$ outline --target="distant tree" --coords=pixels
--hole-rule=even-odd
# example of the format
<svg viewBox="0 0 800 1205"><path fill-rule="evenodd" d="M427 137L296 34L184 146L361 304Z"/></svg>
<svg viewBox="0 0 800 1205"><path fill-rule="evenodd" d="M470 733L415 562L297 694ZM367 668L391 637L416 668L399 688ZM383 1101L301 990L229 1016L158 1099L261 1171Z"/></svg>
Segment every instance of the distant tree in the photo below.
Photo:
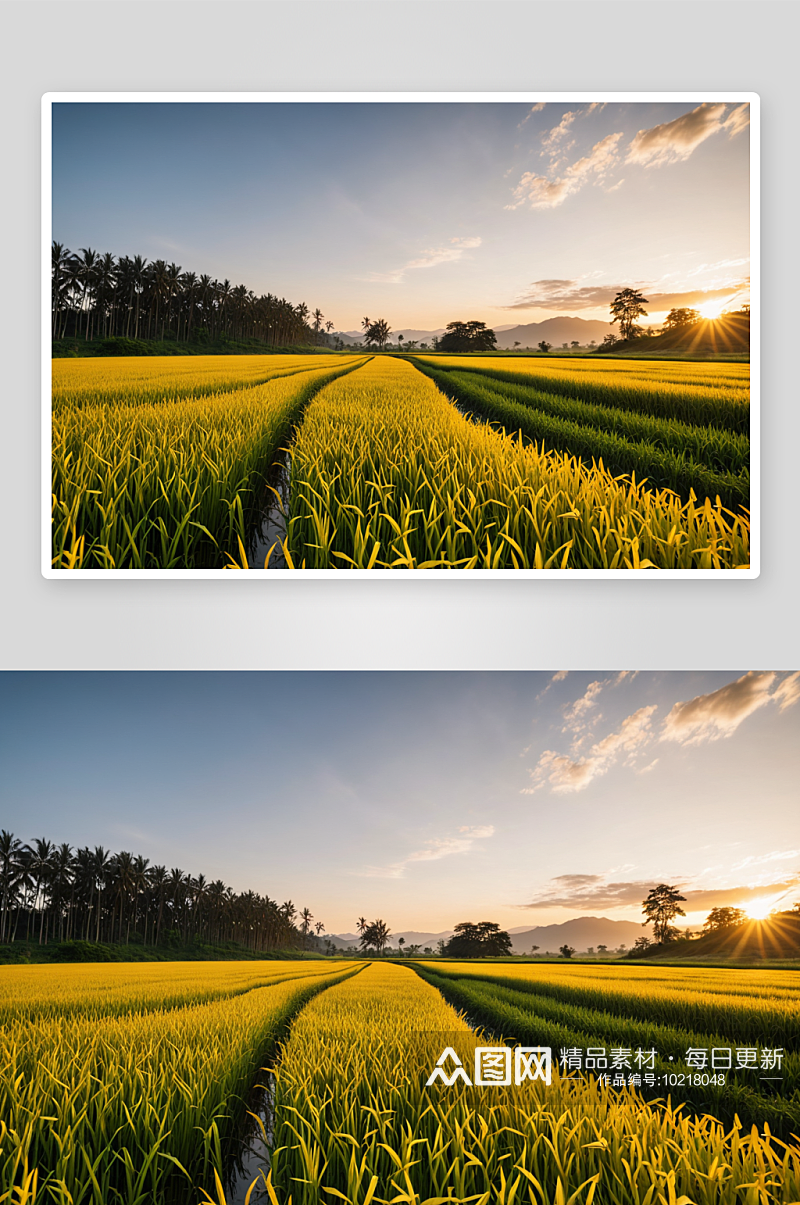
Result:
<svg viewBox="0 0 800 1205"><path fill-rule="evenodd" d="M695 324L701 320L701 315L698 310L689 308L675 308L670 310L664 322L664 330L672 330L690 326Z"/></svg>
<svg viewBox="0 0 800 1205"><path fill-rule="evenodd" d="M402 349L403 336L402 333L398 333L398 346L399 350L403 350Z"/></svg>
<svg viewBox="0 0 800 1205"><path fill-rule="evenodd" d="M562 344L562 348L563 350L567 350L569 345L567 342L563 342Z"/></svg>
<svg viewBox="0 0 800 1205"><path fill-rule="evenodd" d="M704 923L704 929L709 932L741 925L747 922L747 916L744 910L734 907L717 907L712 909Z"/></svg>
<svg viewBox="0 0 800 1205"><path fill-rule="evenodd" d="M412 957L416 956L419 952L420 948L420 944L413 944L408 947L408 955ZM430 952L429 950L426 952Z"/></svg>
<svg viewBox="0 0 800 1205"><path fill-rule="evenodd" d="M572 957L575 952L575 948L567 944L565 944L559 947L559 952L563 957L568 959Z"/></svg>
<svg viewBox="0 0 800 1205"><path fill-rule="evenodd" d="M610 307L612 315L612 323L619 322L621 339L630 339L641 333L637 323L638 316L647 316L644 306L649 303L638 290L626 288L617 293Z"/></svg>
<svg viewBox="0 0 800 1205"><path fill-rule="evenodd" d="M421 350L428 350L428 346L427 342L421 342L419 345Z"/></svg>
<svg viewBox="0 0 800 1205"><path fill-rule="evenodd" d="M530 951L531 955L534 955L536 952L540 947L537 945L532 945Z"/></svg>
<svg viewBox="0 0 800 1205"><path fill-rule="evenodd" d="M643 925L652 923L655 939L663 944L673 940L678 934L672 923L675 917L685 915L679 904L686 901L675 886L661 884L651 890L641 907L647 918Z"/></svg>
<svg viewBox="0 0 800 1205"><path fill-rule="evenodd" d="M647 936L641 936L635 940L634 946L633 948L634 952L642 953L650 947L652 943Z"/></svg>
<svg viewBox="0 0 800 1205"><path fill-rule="evenodd" d="M580 347L580 342L576 340L575 340L571 342L571 346L574 350L575 349Z"/></svg>
<svg viewBox="0 0 800 1205"><path fill-rule="evenodd" d="M429 947L425 947L423 951L423 953L427 955L431 955L433 952L431 948ZM416 947L417 950L420 947ZM444 943L439 943L442 944Z"/></svg>
<svg viewBox="0 0 800 1205"><path fill-rule="evenodd" d="M303 949L306 949L306 939L311 927L311 922L313 919L313 915L307 907L302 909L301 914L301 925L300 929L303 940Z"/></svg>
<svg viewBox="0 0 800 1205"><path fill-rule="evenodd" d="M594 947L589 947L587 951L588 954L593 956L595 952Z"/></svg>
<svg viewBox="0 0 800 1205"><path fill-rule="evenodd" d="M388 341L391 333L391 329L385 319L379 319L370 323L366 331L364 338L367 345L377 345L379 348L383 349Z"/></svg>
<svg viewBox="0 0 800 1205"><path fill-rule="evenodd" d="M365 925L360 937L360 944L363 950L374 948L380 956L387 945L390 935L390 931L383 920L379 919Z"/></svg>
<svg viewBox="0 0 800 1205"><path fill-rule="evenodd" d="M602 944L598 945L598 953L604 956L607 952L607 945Z"/></svg>
<svg viewBox="0 0 800 1205"><path fill-rule="evenodd" d="M512 954L510 935L501 929L497 923L485 921L476 923L468 922L457 924L454 928L454 934L445 945L442 952L449 957L461 958L503 956Z"/></svg>
<svg viewBox="0 0 800 1205"><path fill-rule="evenodd" d="M609 333L605 335L600 347L596 350L601 351L608 351L615 347L620 340L617 337L614 333Z"/></svg>
<svg viewBox="0 0 800 1205"><path fill-rule="evenodd" d="M596 347L596 341L592 339L588 345L591 349L592 348Z"/></svg>
<svg viewBox="0 0 800 1205"><path fill-rule="evenodd" d="M398 940L398 944L401 955L403 952L403 947L405 944L405 940L401 935Z"/></svg>
<svg viewBox="0 0 800 1205"><path fill-rule="evenodd" d="M519 341L514 341L514 343L513 345L515 349L521 345Z"/></svg>
<svg viewBox="0 0 800 1205"><path fill-rule="evenodd" d="M548 353L551 349L552 345L543 339L537 346L540 351L544 353Z"/></svg>
<svg viewBox="0 0 800 1205"><path fill-rule="evenodd" d="M464 352L493 350L497 342L495 332L486 327L485 323L473 320L468 322L457 321L448 323L444 334L439 339L437 349L448 352Z"/></svg>

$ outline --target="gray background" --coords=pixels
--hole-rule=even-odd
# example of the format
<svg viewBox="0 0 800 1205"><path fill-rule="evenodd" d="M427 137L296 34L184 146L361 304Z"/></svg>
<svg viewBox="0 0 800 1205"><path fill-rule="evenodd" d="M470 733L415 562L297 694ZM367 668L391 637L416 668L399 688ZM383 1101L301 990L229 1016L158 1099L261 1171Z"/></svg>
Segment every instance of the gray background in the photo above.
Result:
<svg viewBox="0 0 800 1205"><path fill-rule="evenodd" d="M0 3L6 53L2 78L2 224L6 283L2 291L2 429L0 433L0 487L5 527L1 668L396 668L795 667L800 661L797 617L798 527L795 484L799 428L796 335L798 159L796 60L798 5L793 2L494 2L391 0L197 3L67 2ZM262 581L49 581L40 576L39 197L39 99L45 91L108 90L534 90L748 90L761 94L763 166L762 573L757 581L432 580L297 581L270 574Z"/></svg>

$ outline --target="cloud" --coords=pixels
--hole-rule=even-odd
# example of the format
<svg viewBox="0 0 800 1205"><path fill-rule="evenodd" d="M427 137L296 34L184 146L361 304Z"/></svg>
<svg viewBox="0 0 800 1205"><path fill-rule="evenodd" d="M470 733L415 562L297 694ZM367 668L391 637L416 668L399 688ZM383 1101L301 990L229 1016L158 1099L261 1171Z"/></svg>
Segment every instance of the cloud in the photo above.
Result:
<svg viewBox="0 0 800 1205"><path fill-rule="evenodd" d="M781 711L793 705L800 697L800 672L794 672L783 679L779 684L772 695L773 701L779 701Z"/></svg>
<svg viewBox="0 0 800 1205"><path fill-rule="evenodd" d="M574 874L555 876L541 894L522 907L529 909L540 909L557 907L597 909L627 907L640 903L657 883L655 879L650 880L619 882L606 882L603 875L585 875Z"/></svg>
<svg viewBox="0 0 800 1205"><path fill-rule="evenodd" d="M479 247L483 240L477 236L461 238L452 238L448 245L428 249L419 257L392 271L385 273L371 273L367 279L374 283L400 284L404 283L406 273L411 270L430 268L443 263L458 261L466 251Z"/></svg>
<svg viewBox="0 0 800 1205"><path fill-rule="evenodd" d="M745 858L731 869L738 870L748 867L796 858L800 859L800 849L790 849L788 850L773 851L769 853L757 856L751 855Z"/></svg>
<svg viewBox="0 0 800 1205"><path fill-rule="evenodd" d="M412 852L400 861L384 866L369 866L355 873L362 877L372 877L396 879L403 878L407 867L416 863L436 861L444 858L469 852L476 841L490 838L496 829L491 824L481 826L462 826L457 830L460 835L441 838L432 838L420 849Z"/></svg>
<svg viewBox="0 0 800 1205"><path fill-rule="evenodd" d="M563 670L555 672L550 679L545 687L536 697L537 703L546 695L553 685L566 679L569 671Z"/></svg>
<svg viewBox="0 0 800 1205"><path fill-rule="evenodd" d="M675 741L683 744L692 745L731 736L746 718L771 701L771 690L777 676L774 672L751 672L709 694L698 696L688 701L676 703L666 717L661 737L661 741Z"/></svg>
<svg viewBox="0 0 800 1205"><path fill-rule="evenodd" d="M686 913L709 911L713 907L745 904L766 894L775 895L779 899L792 893L800 884L800 872L770 883L737 885L713 888L689 888L681 886L681 876L668 875L659 879L608 882L603 875L571 874L556 876L529 902L519 907L532 910L560 907L574 909L603 909L626 908L641 904L651 889L660 881L676 885L686 900L682 905Z"/></svg>
<svg viewBox="0 0 800 1205"><path fill-rule="evenodd" d="M522 790L522 794L532 794L548 785L555 794L571 793L584 789L596 778L602 776L624 754L627 765L632 765L639 751L652 740L652 717L657 709L656 704L638 709L624 720L618 730L611 733L595 744L585 758L577 758L561 755L552 750L547 750L541 755L535 768L529 771L533 784Z"/></svg>
<svg viewBox="0 0 800 1205"><path fill-rule="evenodd" d="M709 137L726 129L732 138L749 124L749 105L742 105L725 117L729 106L723 103L713 103L705 102L692 111L666 123L638 132L630 144L625 162L648 167L659 166L684 161Z"/></svg>
<svg viewBox="0 0 800 1205"><path fill-rule="evenodd" d="M533 282L517 299L514 303L500 308L511 310L540 308L544 309L575 310L602 308L609 306L618 292L623 288L632 286L620 284L583 285L580 280L558 279L546 279ZM739 278L723 286L703 290L698 288L671 292L650 289L645 282L632 282L633 286L646 293L651 312L662 312L673 308L694 307L709 301L732 298L749 287L749 279Z"/></svg>
<svg viewBox="0 0 800 1205"><path fill-rule="evenodd" d="M517 129L521 129L524 124L528 121L530 117L545 109L545 102L538 102L537 104L533 105L526 115L518 125Z"/></svg>
<svg viewBox="0 0 800 1205"><path fill-rule="evenodd" d="M524 173L513 192L514 203L506 205L506 209L515 210L528 202L533 209L553 208L562 204L567 197L580 190L590 178L595 177L596 183L604 180L607 173L619 160L618 143L623 136L621 132L611 134L595 144L590 153L565 169L563 174L552 179L530 172ZM562 126L558 126L550 132L553 136Z"/></svg>
<svg viewBox="0 0 800 1205"><path fill-rule="evenodd" d="M542 136L542 144L545 149L541 154L544 154L555 149L565 138L570 132L570 128L578 115L576 112L569 111L563 115L560 123Z"/></svg>
<svg viewBox="0 0 800 1205"><path fill-rule="evenodd" d="M604 683L600 681L593 681L587 688L584 694L572 704L566 708L564 712L565 725L562 732L582 726L586 714L596 707L598 697L602 691Z"/></svg>

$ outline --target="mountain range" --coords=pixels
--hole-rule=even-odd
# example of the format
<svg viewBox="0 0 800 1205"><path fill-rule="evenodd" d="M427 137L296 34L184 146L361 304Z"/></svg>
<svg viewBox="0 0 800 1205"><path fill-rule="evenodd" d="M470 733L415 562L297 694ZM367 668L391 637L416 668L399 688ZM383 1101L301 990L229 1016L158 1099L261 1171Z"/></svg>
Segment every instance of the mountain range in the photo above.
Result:
<svg viewBox="0 0 800 1205"><path fill-rule="evenodd" d="M623 944L630 948L643 932L642 924L636 922L612 920L608 918L587 916L573 919L559 924L519 928L509 931L512 941L512 949L515 954L529 954L532 946L536 945L539 953L557 953L561 945L568 944L580 953L604 945L610 950L615 950ZM390 945L396 949L400 936L404 938L406 947L415 944L435 950L439 940L447 940L452 934L452 929L440 932L400 931L391 935ZM355 949L358 945L358 934L347 933L328 937L338 949Z"/></svg>
<svg viewBox="0 0 800 1205"><path fill-rule="evenodd" d="M523 348L535 349L540 341L547 341L556 349L560 349L562 344L576 341L584 347L591 342L601 343L606 334L614 332L616 328L609 323L568 316L559 316L539 322L517 325L502 325L493 328L497 337L497 346L501 349L512 349L517 342ZM401 328L391 333L391 342L396 344L398 335L402 333L404 342L414 340L430 344L433 339L443 334L445 327L434 330L422 330L410 328ZM346 343L364 344L363 332L355 331L333 332Z"/></svg>

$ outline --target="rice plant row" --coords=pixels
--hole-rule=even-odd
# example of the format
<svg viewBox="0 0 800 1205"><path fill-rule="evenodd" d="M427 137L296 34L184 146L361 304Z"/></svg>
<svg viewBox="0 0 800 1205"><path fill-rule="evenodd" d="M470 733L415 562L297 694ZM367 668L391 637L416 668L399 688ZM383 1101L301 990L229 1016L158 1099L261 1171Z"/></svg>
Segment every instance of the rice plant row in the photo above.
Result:
<svg viewBox="0 0 800 1205"><path fill-rule="evenodd" d="M697 374L675 373L676 365L670 363L668 373L661 364L637 365L638 372L619 363L598 365L593 362L575 361L581 367L535 359L508 368L492 357L449 357L421 356L416 359L435 368L477 371L487 377L586 402L658 417L677 420L696 426L709 426L748 435L750 427L749 365L714 365L716 380L691 378Z"/></svg>
<svg viewBox="0 0 800 1205"><path fill-rule="evenodd" d="M312 396L326 384L362 361L338 361L245 389L182 399L181 404L124 404L60 408L53 418L53 565L57 568L225 568L230 562L240 563L241 547L247 541L251 512L266 491L266 478L273 459Z"/></svg>
<svg viewBox="0 0 800 1205"><path fill-rule="evenodd" d="M740 994L721 990L727 973L688 967L679 978L676 968L659 968L660 976L639 975L637 966L601 971L593 967L524 964L518 967L455 962L427 965L442 977L467 980L481 979L538 997L546 997L567 1005L586 1007L616 1016L695 1031L725 1033L737 1041L781 1045L794 1050L800 1049L800 985L794 972L736 972ZM757 995L758 976L768 980L783 976L775 987L786 985L789 990L784 994Z"/></svg>
<svg viewBox="0 0 800 1205"><path fill-rule="evenodd" d="M694 1086L692 1066L686 1061L688 1050L733 1050L738 1040L729 1031L699 1032L648 1020L634 1020L626 1016L513 990L487 980L440 975L429 968L419 968L419 973L457 1007L465 1009L473 1021L503 1033L523 1045L549 1045L556 1052L603 1050L603 1062L609 1066L605 1052L614 1049L658 1051L658 1071L688 1078L689 1087L683 1089L680 1097L698 1113L710 1112L732 1125L737 1117L744 1126L769 1124L772 1131L785 1139L800 1131L800 1054L781 1046L780 1085L770 1080L766 1094L759 1073L757 1058L754 1068L726 1074L726 1083L715 1083L716 1075L699 1076L700 1086ZM663 1090L657 1082L647 1095L663 1095ZM776 1049L776 1038L771 1038L769 1050Z"/></svg>
<svg viewBox="0 0 800 1205"><path fill-rule="evenodd" d="M693 490L696 497L718 499L729 509L749 505L749 440L744 436L711 428L693 427L675 420L657 419L624 410L587 403L507 383L501 384L478 373L445 372L424 364L424 370L445 393L489 421L498 423L511 433L519 432L526 439L541 441L546 448L565 451L591 462L601 460L613 473L636 473L639 479L646 478L650 487L670 488L686 499Z"/></svg>
<svg viewBox="0 0 800 1205"><path fill-rule="evenodd" d="M164 1011L101 1017L71 1016L19 1020L4 1027L0 1037L0 1201L15 1205L148 1205L193 1202L200 1193L196 1185L213 1181L214 1170L225 1168L231 1142L245 1115L246 1102L260 1067L274 1052L275 1044L293 1015L314 995L360 969L347 963L332 973L311 975L255 989L231 998Z"/></svg>
<svg viewBox="0 0 800 1205"><path fill-rule="evenodd" d="M126 406L185 400L252 387L281 376L332 365L331 355L264 355L256 356L153 357L149 358L123 357L107 359L56 359L52 361L52 400L54 409L90 406ZM351 362L358 357L347 357L344 362Z"/></svg>
<svg viewBox="0 0 800 1205"><path fill-rule="evenodd" d="M403 360L373 359L344 379L327 386L308 408L294 444L287 552L296 568L420 569L615 568L739 568L749 564L749 521L708 500L683 502L671 491L648 490L634 478L615 478L602 464L592 467L563 452L546 452L463 418L422 372Z"/></svg>
<svg viewBox="0 0 800 1205"><path fill-rule="evenodd" d="M45 964L0 967L0 1024L77 1015L87 1019L169 1010L231 997L269 984L327 974L330 969L325 962L300 959L287 961L184 963L61 964L56 974L52 966Z"/></svg>
<svg viewBox="0 0 800 1205"><path fill-rule="evenodd" d="M433 987L406 967L372 963L365 971L312 1000L295 1020L277 1066L271 1168L264 1167L260 1182L274 1205L312 1205L333 1200L353 1205L391 1202L406 1205L451 1201L460 1205L740 1205L775 1205L800 1199L800 1148L753 1129L747 1134L710 1116L694 1117L666 1100L647 1102L635 1088L616 1090L599 1082L554 1073L550 1085L529 1080L518 1085L474 1086L462 1080L426 1082L448 1046L471 1076L477 1046L496 1045L503 1039L480 1036ZM204 1199L222 1205L226 1201L221 1180L208 1186ZM448 1053L445 1069L449 1074L456 1066Z"/></svg>

